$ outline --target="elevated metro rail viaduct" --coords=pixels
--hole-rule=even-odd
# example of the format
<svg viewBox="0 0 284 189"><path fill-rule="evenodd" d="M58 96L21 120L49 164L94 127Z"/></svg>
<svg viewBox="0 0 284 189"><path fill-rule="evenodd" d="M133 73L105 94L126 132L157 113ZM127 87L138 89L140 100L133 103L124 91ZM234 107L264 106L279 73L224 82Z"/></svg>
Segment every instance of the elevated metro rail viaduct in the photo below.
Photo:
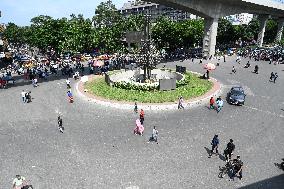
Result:
<svg viewBox="0 0 284 189"><path fill-rule="evenodd" d="M196 15L204 18L205 22L203 44L203 48L204 56L207 57L214 56L215 52L216 41L218 24L218 19L225 16L234 15L232 14L249 13L259 15L258 18L260 21L260 29L257 42L260 47L262 46L265 29L268 18L272 17L278 19L278 29L275 41L280 41L282 36L284 23L284 0L149 0L150 2L161 4L178 9L189 12Z"/></svg>

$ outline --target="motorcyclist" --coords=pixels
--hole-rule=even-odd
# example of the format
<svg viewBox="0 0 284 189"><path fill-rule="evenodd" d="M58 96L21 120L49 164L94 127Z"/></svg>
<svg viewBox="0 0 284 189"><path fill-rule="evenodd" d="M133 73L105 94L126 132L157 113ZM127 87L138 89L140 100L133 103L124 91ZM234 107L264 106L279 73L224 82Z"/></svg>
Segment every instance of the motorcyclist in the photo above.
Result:
<svg viewBox="0 0 284 189"><path fill-rule="evenodd" d="M78 71L74 73L76 74L73 75L73 77L75 80L79 79L79 72Z"/></svg>
<svg viewBox="0 0 284 189"><path fill-rule="evenodd" d="M28 185L27 181L26 181L25 177L18 175L16 175L16 177L13 181L13 189L29 189L29 188L33 189L33 186L32 185Z"/></svg>
<svg viewBox="0 0 284 189"><path fill-rule="evenodd" d="M248 61L244 68L249 68L250 66L250 65L249 61Z"/></svg>
<svg viewBox="0 0 284 189"><path fill-rule="evenodd" d="M237 158L233 160L232 164L233 166L233 177L237 176L238 175L239 175L239 179L242 179L242 174L243 162L241 160L239 155L237 155Z"/></svg>

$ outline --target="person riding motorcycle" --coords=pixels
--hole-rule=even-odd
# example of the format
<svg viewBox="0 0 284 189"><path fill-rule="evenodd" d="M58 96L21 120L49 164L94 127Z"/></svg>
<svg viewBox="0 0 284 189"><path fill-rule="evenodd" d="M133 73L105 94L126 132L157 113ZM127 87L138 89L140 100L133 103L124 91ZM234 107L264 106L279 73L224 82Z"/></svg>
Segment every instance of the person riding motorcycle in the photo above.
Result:
<svg viewBox="0 0 284 189"><path fill-rule="evenodd" d="M33 189L33 186L28 184L25 178L25 177L18 175L16 175L16 177L13 181L13 189L29 189L29 188Z"/></svg>
<svg viewBox="0 0 284 189"><path fill-rule="evenodd" d="M239 179L242 179L242 174L243 162L241 160L239 155L237 155L237 158L233 160L232 164L233 166L233 177L239 175Z"/></svg>
<svg viewBox="0 0 284 189"><path fill-rule="evenodd" d="M250 65L249 61L248 61L244 68L249 68L250 66Z"/></svg>

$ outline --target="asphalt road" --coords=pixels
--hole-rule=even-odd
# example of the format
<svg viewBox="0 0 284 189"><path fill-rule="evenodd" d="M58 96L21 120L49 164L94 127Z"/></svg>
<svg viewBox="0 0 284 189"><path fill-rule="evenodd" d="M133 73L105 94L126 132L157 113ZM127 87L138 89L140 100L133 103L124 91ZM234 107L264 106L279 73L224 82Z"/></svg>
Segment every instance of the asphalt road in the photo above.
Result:
<svg viewBox="0 0 284 189"><path fill-rule="evenodd" d="M16 174L24 175L33 185L37 189L67 189L71 188L86 189L98 188L103 189L183 189L194 188L207 189L218 188L279 189L284 188L284 178L283 171L273 164L280 163L284 155L284 131L283 127L284 111L283 89L284 77L284 65L270 65L266 62L258 62L260 74L251 73L256 62L251 61L252 67L248 69L242 68L247 61L242 61L241 65L235 63L233 57L225 63L221 62L219 67L210 75L224 84L224 97L231 86L240 85L244 86L247 95L245 106L225 105L219 114L203 106L188 110L182 110L159 112L145 112L145 136L132 135L138 115L131 111L108 108L92 104L85 100L79 98L73 88L75 103L69 104L66 97L66 89L64 77L41 83L38 88L34 88L29 84L25 83L5 90L0 90L0 108L1 112L0 123L0 189L9 189ZM209 160L207 149L214 134L218 134L220 139L219 151L223 152L228 141L232 137L236 146L234 157L239 154L244 163L243 180L236 179L232 182L227 175L222 179L218 178L219 166L225 166L223 156L214 156ZM187 66L188 70L204 73L202 65L188 61L167 63L166 67L174 67L178 64ZM31 90L33 99L32 103L26 104L22 103L20 96L21 90ZM159 144L147 143L153 126L157 126L159 133ZM57 128L57 116L59 111L63 116L64 134L60 133ZM268 81L271 71L277 71L279 76L275 84ZM237 70L237 74L230 74L233 64Z"/></svg>

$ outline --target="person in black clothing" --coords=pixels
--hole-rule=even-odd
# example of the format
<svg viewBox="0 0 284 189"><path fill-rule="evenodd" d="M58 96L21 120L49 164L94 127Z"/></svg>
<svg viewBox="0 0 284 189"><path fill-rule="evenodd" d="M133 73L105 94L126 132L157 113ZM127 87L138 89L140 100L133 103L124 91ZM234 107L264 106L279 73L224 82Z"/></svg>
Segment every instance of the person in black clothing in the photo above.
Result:
<svg viewBox="0 0 284 189"><path fill-rule="evenodd" d="M275 77L275 75L272 71L271 73L270 77L270 81L273 81L274 77Z"/></svg>
<svg viewBox="0 0 284 189"><path fill-rule="evenodd" d="M211 158L212 155L215 148L216 156L218 153L218 148L219 142L218 135L215 135L212 140L211 142L212 148L208 158Z"/></svg>
<svg viewBox="0 0 284 189"><path fill-rule="evenodd" d="M256 65L254 71L254 73L258 74L259 67L257 66L259 65Z"/></svg>
<svg viewBox="0 0 284 189"><path fill-rule="evenodd" d="M226 160L226 162L230 161L228 160L231 159L232 154L233 150L234 152L235 146L233 143L233 139L230 139L230 141L227 145L226 150L225 148L224 153Z"/></svg>
<svg viewBox="0 0 284 189"><path fill-rule="evenodd" d="M238 176L241 181L242 177L242 173L243 163L241 160L239 154L235 160L234 158L232 165L233 163L233 173L232 178L233 178L238 175L240 176Z"/></svg>
<svg viewBox="0 0 284 189"><path fill-rule="evenodd" d="M275 84L277 77L278 79L278 74L276 72L274 75L273 81Z"/></svg>
<svg viewBox="0 0 284 189"><path fill-rule="evenodd" d="M207 69L206 74L207 79L209 79L209 69L208 71Z"/></svg>
<svg viewBox="0 0 284 189"><path fill-rule="evenodd" d="M58 117L58 128L61 133L63 133L64 127L63 126L62 119L59 115Z"/></svg>

